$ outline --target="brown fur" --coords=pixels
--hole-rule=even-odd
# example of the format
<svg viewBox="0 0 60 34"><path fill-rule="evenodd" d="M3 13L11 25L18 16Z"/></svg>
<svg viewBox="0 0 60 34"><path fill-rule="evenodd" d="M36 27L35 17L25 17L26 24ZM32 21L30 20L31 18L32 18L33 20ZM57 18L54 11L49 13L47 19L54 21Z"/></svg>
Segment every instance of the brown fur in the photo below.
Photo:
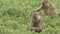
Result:
<svg viewBox="0 0 60 34"><path fill-rule="evenodd" d="M32 16L31 22L28 27L28 31L30 31L34 30L35 32L39 32L44 29L45 25L44 21L42 16L39 15L39 12L34 12L33 11Z"/></svg>
<svg viewBox="0 0 60 34"><path fill-rule="evenodd" d="M42 4L39 8L38 7L35 11L39 12L42 8L44 11L44 16L57 16L58 14L57 10L54 4L52 3L48 0L43 0L42 3Z"/></svg>

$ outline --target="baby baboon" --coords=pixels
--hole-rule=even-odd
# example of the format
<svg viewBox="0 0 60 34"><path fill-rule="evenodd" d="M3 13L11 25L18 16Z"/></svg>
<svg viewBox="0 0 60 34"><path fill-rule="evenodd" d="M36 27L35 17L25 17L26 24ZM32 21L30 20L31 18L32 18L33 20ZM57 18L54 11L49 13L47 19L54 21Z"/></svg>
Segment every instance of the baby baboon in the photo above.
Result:
<svg viewBox="0 0 60 34"><path fill-rule="evenodd" d="M42 3L42 5L40 7L33 11L35 11L39 12L42 8L44 11L44 16L58 16L58 13L56 8L55 5L48 0L43 0Z"/></svg>
<svg viewBox="0 0 60 34"><path fill-rule="evenodd" d="M36 11L32 13L32 17L31 22L28 27L28 31L30 31L34 30L36 32L40 32L45 28L45 24L42 16L39 15L39 12L36 12Z"/></svg>

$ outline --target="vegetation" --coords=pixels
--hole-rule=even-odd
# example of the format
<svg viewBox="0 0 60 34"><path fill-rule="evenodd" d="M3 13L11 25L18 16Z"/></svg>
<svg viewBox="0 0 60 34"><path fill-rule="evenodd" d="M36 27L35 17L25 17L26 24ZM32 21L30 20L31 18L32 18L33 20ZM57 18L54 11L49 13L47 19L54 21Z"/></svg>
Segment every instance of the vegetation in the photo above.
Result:
<svg viewBox="0 0 60 34"><path fill-rule="evenodd" d="M45 18L46 28L47 29L43 29L45 30L40 33L34 32L35 31L29 32L27 32L27 27L30 20L30 17L32 16L30 16L33 9L34 9L41 5L41 0L0 0L0 34L60 34L60 17L59 16L52 19L50 18ZM60 10L60 6L59 2L60 4L60 0L51 0L56 6L58 10L58 11L60 14L59 10L60 12L59 8Z"/></svg>

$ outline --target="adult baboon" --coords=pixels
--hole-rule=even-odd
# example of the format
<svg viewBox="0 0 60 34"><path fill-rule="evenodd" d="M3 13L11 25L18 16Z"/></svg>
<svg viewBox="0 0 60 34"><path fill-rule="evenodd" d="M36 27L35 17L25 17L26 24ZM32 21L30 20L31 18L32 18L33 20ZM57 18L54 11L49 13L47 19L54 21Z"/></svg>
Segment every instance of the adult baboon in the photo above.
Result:
<svg viewBox="0 0 60 34"><path fill-rule="evenodd" d="M42 16L38 14L40 13L38 12L36 12L36 11L32 13L31 21L28 27L28 31L30 31L34 30L36 32L41 32L45 27L45 23Z"/></svg>
<svg viewBox="0 0 60 34"><path fill-rule="evenodd" d="M37 11L38 12L43 9L44 11L44 15L42 16L58 16L58 13L56 8L55 5L48 0L42 0L42 5L33 11Z"/></svg>

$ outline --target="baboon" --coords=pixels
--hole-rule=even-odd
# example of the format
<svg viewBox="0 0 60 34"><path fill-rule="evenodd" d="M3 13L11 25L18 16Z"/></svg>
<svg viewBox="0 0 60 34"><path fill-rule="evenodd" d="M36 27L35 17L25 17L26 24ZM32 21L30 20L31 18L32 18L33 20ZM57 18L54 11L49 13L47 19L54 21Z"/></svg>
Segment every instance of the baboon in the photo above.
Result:
<svg viewBox="0 0 60 34"><path fill-rule="evenodd" d="M39 15L39 12L36 12L36 11L32 13L31 21L29 25L27 30L30 31L34 30L36 32L41 32L45 27L45 23L42 16Z"/></svg>
<svg viewBox="0 0 60 34"><path fill-rule="evenodd" d="M37 11L38 12L43 9L44 11L44 15L42 16L58 16L58 14L57 9L53 3L48 0L42 0L42 5L33 11Z"/></svg>

